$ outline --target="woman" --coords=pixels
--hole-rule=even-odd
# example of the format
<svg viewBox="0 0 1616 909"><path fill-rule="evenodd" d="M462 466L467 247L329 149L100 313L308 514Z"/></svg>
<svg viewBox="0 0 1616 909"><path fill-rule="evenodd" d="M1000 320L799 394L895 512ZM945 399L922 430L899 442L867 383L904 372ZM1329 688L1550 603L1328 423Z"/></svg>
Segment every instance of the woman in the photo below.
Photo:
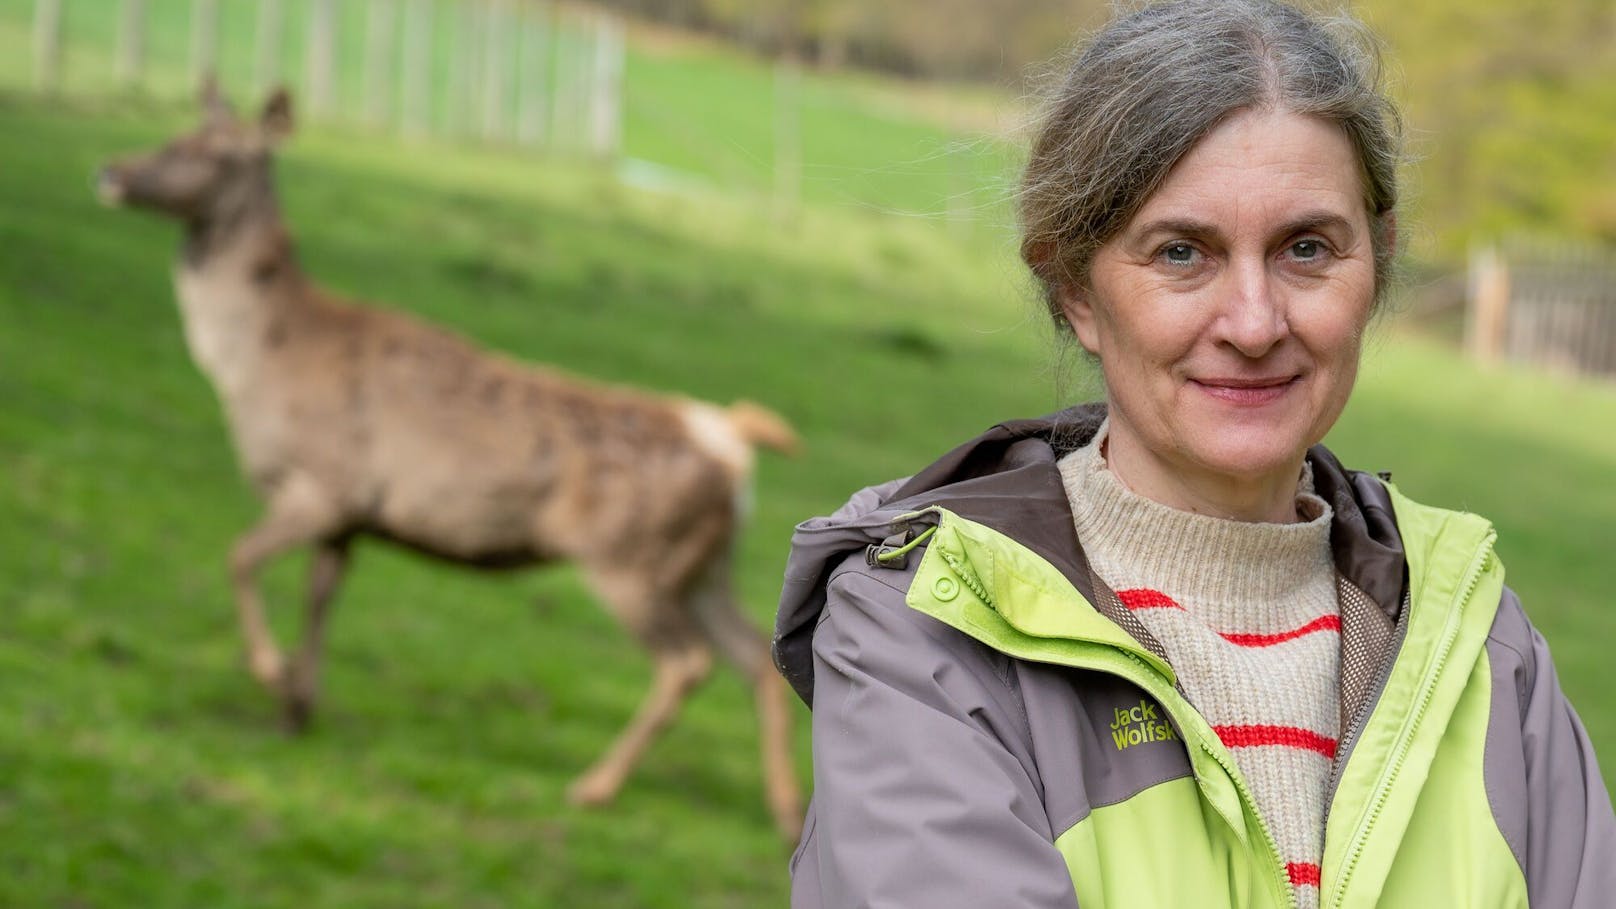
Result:
<svg viewBox="0 0 1616 909"><path fill-rule="evenodd" d="M793 868L795 906L1055 907L1608 906L1616 899L1616 819L1581 725L1559 690L1547 651L1507 587L1484 519L1416 504L1384 480L1343 468L1319 443L1344 408L1394 248L1398 122L1358 41L1291 8L1262 0L1186 0L1155 5L1110 24L1075 59L1033 148L1022 192L1023 252L1057 319L1101 365L1107 402L997 427L910 478L860 493L838 513L798 528L775 640L777 663L814 710L815 802Z"/></svg>

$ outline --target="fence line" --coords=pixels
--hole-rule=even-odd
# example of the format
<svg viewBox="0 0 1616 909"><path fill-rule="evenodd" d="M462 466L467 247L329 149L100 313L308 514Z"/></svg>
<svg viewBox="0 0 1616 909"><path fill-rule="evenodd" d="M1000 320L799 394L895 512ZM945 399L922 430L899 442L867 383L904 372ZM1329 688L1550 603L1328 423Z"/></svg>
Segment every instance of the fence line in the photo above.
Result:
<svg viewBox="0 0 1616 909"><path fill-rule="evenodd" d="M259 0L255 39L255 55L253 73L253 90L256 95L264 95L283 78L282 59L282 45L285 23L285 13L282 0Z"/></svg>
<svg viewBox="0 0 1616 909"><path fill-rule="evenodd" d="M399 80L401 93L398 112L401 133L407 138L420 138L428 133L430 126L430 99L431 41L434 13L433 0L407 0L399 63L400 67Z"/></svg>
<svg viewBox="0 0 1616 909"><path fill-rule="evenodd" d="M364 52L363 89L363 117L366 124L373 127L381 127L389 121L391 89L389 79L393 69L391 58L397 45L394 36L396 32L396 0L370 0L367 9L366 37Z"/></svg>
<svg viewBox="0 0 1616 909"><path fill-rule="evenodd" d="M518 99L519 110L517 136L519 142L529 145L545 144L550 134L549 125L553 61L553 20L540 12L548 12L530 5L522 17L519 84Z"/></svg>
<svg viewBox="0 0 1616 909"><path fill-rule="evenodd" d="M145 27L146 17L144 0L122 0L117 52L117 77L120 85L127 88L138 86L141 74L145 67Z"/></svg>
<svg viewBox="0 0 1616 909"><path fill-rule="evenodd" d="M590 91L589 113L591 143L590 152L598 156L604 156L620 145L621 102L624 52L624 38L620 20L597 12L594 32L596 43L593 54L595 66L586 83Z"/></svg>
<svg viewBox="0 0 1616 909"><path fill-rule="evenodd" d="M301 21L290 22L285 0L230 0L230 20L222 22L220 0L189 0L181 59L173 59L175 40L153 40L152 26L171 20L153 18L149 0L35 0L33 16L33 79L36 90L53 93L75 85L63 68L64 48L80 36L67 34L66 8L71 4L118 11L112 43L103 49L109 88L176 91L175 75L184 74L184 91L192 91L205 73L216 73L227 88L232 73L247 71L252 91L260 95L285 78L288 53L302 50L302 107L313 120L351 121L373 129L395 130L405 137L469 138L605 157L620 153L625 44L621 17L598 8L559 0L367 0L362 28L345 35L338 0L316 0L290 5L308 13ZM223 42L221 30L250 2L251 42ZM221 57L221 47L252 47L244 67ZM73 61L93 59L97 50L73 42ZM292 36L299 48L288 47L288 28Z"/></svg>
<svg viewBox="0 0 1616 909"><path fill-rule="evenodd" d="M199 83L205 76L218 72L218 51L219 13L217 0L193 0L192 9L190 44L191 64L190 75L193 83Z"/></svg>
<svg viewBox="0 0 1616 909"><path fill-rule="evenodd" d="M334 111L337 54L336 13L335 0L312 0L308 36L305 47L307 71L305 81L304 95L309 113L315 118L329 118Z"/></svg>
<svg viewBox="0 0 1616 909"><path fill-rule="evenodd" d="M34 32L34 71L36 88L43 92L53 92L59 89L61 74L62 32L62 0L37 0L35 9Z"/></svg>
<svg viewBox="0 0 1616 909"><path fill-rule="evenodd" d="M1510 359L1588 375L1616 376L1616 252L1585 246L1513 240L1501 245L1479 248L1471 255L1469 300L1466 312L1466 345L1472 355L1481 360Z"/></svg>

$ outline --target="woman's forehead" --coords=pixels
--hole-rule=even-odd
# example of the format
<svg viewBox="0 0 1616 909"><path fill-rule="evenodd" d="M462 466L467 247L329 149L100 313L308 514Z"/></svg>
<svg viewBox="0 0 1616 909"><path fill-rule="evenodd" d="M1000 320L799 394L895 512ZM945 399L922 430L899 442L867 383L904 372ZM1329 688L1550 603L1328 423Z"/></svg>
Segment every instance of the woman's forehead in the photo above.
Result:
<svg viewBox="0 0 1616 909"><path fill-rule="evenodd" d="M1286 111L1245 111L1228 118L1205 136L1177 163L1131 219L1126 231L1133 233L1159 225L1201 224L1222 232L1296 221L1318 221L1333 217L1354 220L1367 217L1361 172L1353 147L1339 127L1328 121Z"/></svg>

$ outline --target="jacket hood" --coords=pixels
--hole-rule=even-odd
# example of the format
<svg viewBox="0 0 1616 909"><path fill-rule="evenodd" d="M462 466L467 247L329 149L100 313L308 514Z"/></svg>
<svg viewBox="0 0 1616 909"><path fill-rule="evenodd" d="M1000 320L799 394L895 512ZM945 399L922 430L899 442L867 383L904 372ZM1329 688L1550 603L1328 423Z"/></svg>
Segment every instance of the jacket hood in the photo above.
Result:
<svg viewBox="0 0 1616 909"><path fill-rule="evenodd" d="M908 516L935 505L1008 536L1051 563L1086 597L1092 598L1089 572L1056 462L1092 439L1106 417L1105 404L1090 402L1041 418L1004 422L951 451L915 475L861 490L832 515L809 519L796 527L786 569L772 647L775 664L804 702L813 705L812 633L826 604L826 584L832 572L853 554L902 543L916 526ZM1406 572L1403 549L1386 487L1373 476L1346 469L1321 445L1309 450L1316 493L1332 505L1331 547L1336 568L1392 617L1400 607Z"/></svg>

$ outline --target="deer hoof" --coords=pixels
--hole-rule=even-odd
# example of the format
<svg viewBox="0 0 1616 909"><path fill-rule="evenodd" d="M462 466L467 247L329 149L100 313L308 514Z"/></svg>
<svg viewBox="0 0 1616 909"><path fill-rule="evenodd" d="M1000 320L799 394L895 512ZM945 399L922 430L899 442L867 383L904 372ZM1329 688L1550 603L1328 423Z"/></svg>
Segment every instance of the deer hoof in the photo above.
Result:
<svg viewBox="0 0 1616 909"><path fill-rule="evenodd" d="M803 823L799 816L781 815L774 818L775 827L784 842L789 846L793 846L799 843L803 830Z"/></svg>
<svg viewBox="0 0 1616 909"><path fill-rule="evenodd" d="M570 804L580 807L597 807L610 803L615 797L619 787L617 783L605 775L594 773L588 773L574 781L568 788L566 798Z"/></svg>
<svg viewBox="0 0 1616 909"><path fill-rule="evenodd" d="M800 840L804 823L804 813L799 800L794 793L787 795L777 795L769 799L772 818L777 831L788 844L795 844Z"/></svg>
<svg viewBox="0 0 1616 909"><path fill-rule="evenodd" d="M273 650L253 651L249 656L249 668L254 678L266 689L277 694L282 692L286 676L286 665L280 653Z"/></svg>
<svg viewBox="0 0 1616 909"><path fill-rule="evenodd" d="M291 735L301 735L307 732L312 724L314 713L314 705L312 700L293 696L285 699L283 703L282 723L286 732Z"/></svg>

